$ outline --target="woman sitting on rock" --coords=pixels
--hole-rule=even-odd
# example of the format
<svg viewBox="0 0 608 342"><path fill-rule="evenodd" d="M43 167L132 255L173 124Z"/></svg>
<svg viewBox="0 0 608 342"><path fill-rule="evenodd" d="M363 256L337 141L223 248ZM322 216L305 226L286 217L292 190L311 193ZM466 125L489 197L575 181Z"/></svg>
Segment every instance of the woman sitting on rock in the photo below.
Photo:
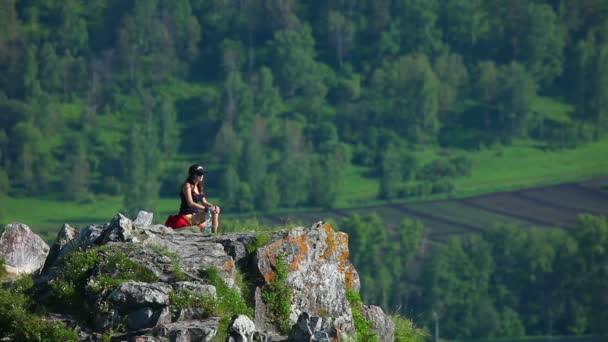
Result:
<svg viewBox="0 0 608 342"><path fill-rule="evenodd" d="M209 232L217 233L219 228L219 215L221 211L220 207L207 201L204 191L203 182L206 171L201 165L195 164L188 169L188 177L182 185L180 196L181 201L180 210L178 215L170 215L165 224L167 226L174 228L179 228L196 225L200 228L202 232L211 233Z"/></svg>

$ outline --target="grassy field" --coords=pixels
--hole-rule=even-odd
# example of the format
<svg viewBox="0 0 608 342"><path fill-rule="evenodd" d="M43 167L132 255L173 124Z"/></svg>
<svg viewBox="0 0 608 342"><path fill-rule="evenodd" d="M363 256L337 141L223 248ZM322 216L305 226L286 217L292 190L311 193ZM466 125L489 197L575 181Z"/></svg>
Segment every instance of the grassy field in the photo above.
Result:
<svg viewBox="0 0 608 342"><path fill-rule="evenodd" d="M608 161L605 157L608 153L608 142L592 143L574 150L544 151L527 140L508 147L489 149L467 153L473 164L471 176L455 180L456 190L450 197L455 198L515 189L538 185L557 184L564 182L588 179L595 176L608 175ZM79 228L92 223L106 223L123 208L122 198L115 196L97 196L95 201L88 203L81 203L62 201L47 197L35 198L4 198L2 205L4 215L1 224L12 222L22 222L27 224L36 232L45 236L53 235L63 223L69 223ZM345 177L341 185L336 207L343 209L361 206L382 205L387 203L376 199L379 183L377 179L366 176L368 169L361 167L353 166L345 170ZM163 223L165 218L178 210L179 198L163 198L159 200L155 212L155 223ZM421 160L430 160L436 156L432 150L414 152L419 154ZM293 214L294 210L283 209L270 213L280 219L283 213ZM221 205L221 194L210 194L218 196L209 199ZM253 216L252 215L225 215L234 219ZM478 225L489 223L484 217L480 216ZM296 211L304 213L315 209L301 208ZM454 222L462 222L463 218L453 217ZM308 218L312 215L301 214L302 218ZM400 202L415 202L421 199ZM316 212L313 216L322 218ZM444 198L444 194L435 198Z"/></svg>

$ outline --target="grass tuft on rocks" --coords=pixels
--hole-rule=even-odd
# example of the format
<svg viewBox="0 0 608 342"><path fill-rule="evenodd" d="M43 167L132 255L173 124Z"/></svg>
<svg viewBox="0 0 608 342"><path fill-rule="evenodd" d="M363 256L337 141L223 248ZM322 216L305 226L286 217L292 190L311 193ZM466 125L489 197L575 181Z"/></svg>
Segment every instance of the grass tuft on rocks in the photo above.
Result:
<svg viewBox="0 0 608 342"><path fill-rule="evenodd" d="M292 322L289 318L291 305L292 291L286 284L288 272L288 266L283 255L279 255L277 258L277 263L275 267L276 276L271 284L265 285L262 289L262 296L267 308L268 319L276 325L281 333L288 333L292 326Z"/></svg>
<svg viewBox="0 0 608 342"><path fill-rule="evenodd" d="M378 338L375 333L371 330L372 324L369 320L365 319L361 310L362 301L359 293L352 289L347 289L346 292L347 299L351 306L352 314L355 327L356 335L355 340L363 342L378 342Z"/></svg>

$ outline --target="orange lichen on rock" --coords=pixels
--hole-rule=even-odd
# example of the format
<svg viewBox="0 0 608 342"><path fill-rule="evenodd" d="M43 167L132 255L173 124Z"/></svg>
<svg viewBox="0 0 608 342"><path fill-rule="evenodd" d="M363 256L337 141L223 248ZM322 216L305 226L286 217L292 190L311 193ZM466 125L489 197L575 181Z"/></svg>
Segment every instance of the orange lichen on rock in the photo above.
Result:
<svg viewBox="0 0 608 342"><path fill-rule="evenodd" d="M276 277L276 272L272 271L270 271L263 274L263 276L267 284L271 284L274 280Z"/></svg>
<svg viewBox="0 0 608 342"><path fill-rule="evenodd" d="M226 271L231 272L234 270L235 264L233 259L231 258L230 258L224 263L223 268Z"/></svg>
<svg viewBox="0 0 608 342"><path fill-rule="evenodd" d="M308 246L306 242L307 238L307 234L303 234L297 237L287 236L286 240L297 248L297 253L293 256L293 260L289 265L289 271L293 271L297 270L300 262L308 253Z"/></svg>
<svg viewBox="0 0 608 342"><path fill-rule="evenodd" d="M327 233L327 236L326 241L327 247L322 255L324 259L327 259L331 257L334 253L336 246L335 234L333 230L330 225L327 223L323 225Z"/></svg>
<svg viewBox="0 0 608 342"><path fill-rule="evenodd" d="M345 285L347 289L355 288L354 287L354 269L351 265L347 266L345 272L344 271L345 279Z"/></svg>
<svg viewBox="0 0 608 342"><path fill-rule="evenodd" d="M337 232L335 238L336 244L339 248L337 255L338 264L338 268L342 271L344 271L346 265L349 265L348 259L350 254L348 247L348 234L341 232Z"/></svg>
<svg viewBox="0 0 608 342"><path fill-rule="evenodd" d="M259 253L260 253L259 258L267 261L269 265L274 266L277 264L277 249L282 245L282 240L277 240L261 249L258 249ZM271 270L263 274L263 276L267 284L269 284L275 279L276 275L274 271Z"/></svg>

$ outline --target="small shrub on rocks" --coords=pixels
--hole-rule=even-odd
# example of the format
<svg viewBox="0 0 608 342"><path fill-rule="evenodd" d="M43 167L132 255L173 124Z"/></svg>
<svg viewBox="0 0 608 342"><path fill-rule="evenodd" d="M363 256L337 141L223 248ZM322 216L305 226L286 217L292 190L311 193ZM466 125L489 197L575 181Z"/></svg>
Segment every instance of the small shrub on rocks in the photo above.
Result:
<svg viewBox="0 0 608 342"><path fill-rule="evenodd" d="M263 287L262 290L262 296L267 307L268 312L268 316L273 323L276 324L279 329L282 333L287 333L291 329L292 323L289 318L291 304L292 291L286 284L288 270L288 266L284 259L284 256L279 255L277 258L277 265L275 266L276 276L272 283Z"/></svg>

